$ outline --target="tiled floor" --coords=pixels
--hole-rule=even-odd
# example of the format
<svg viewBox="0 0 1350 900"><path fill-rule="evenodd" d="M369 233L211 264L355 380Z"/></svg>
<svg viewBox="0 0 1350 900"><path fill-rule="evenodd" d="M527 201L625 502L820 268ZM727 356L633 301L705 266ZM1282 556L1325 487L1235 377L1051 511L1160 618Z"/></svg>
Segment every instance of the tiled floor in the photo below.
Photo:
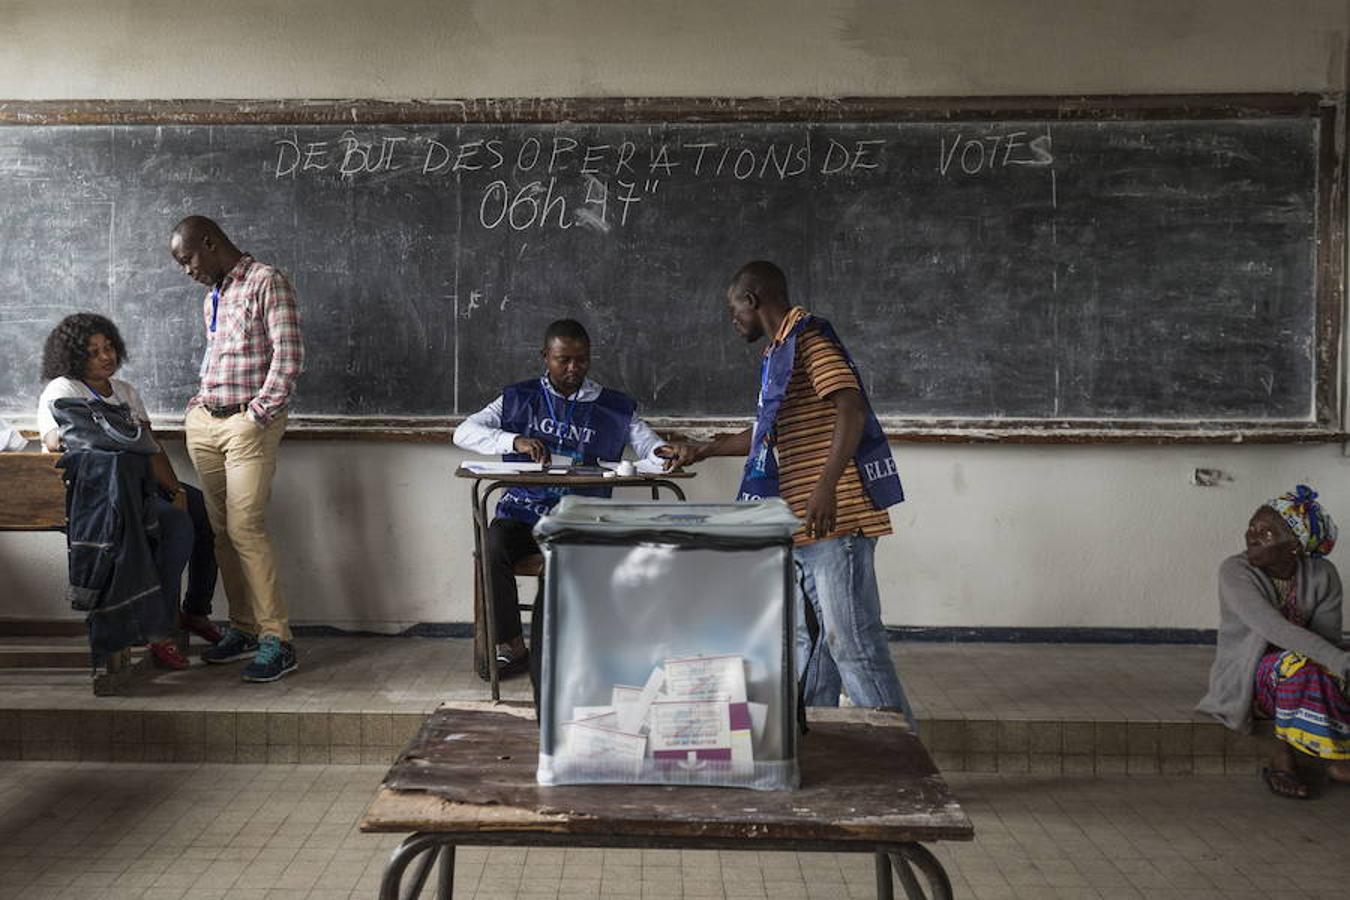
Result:
<svg viewBox="0 0 1350 900"><path fill-rule="evenodd" d="M385 769L371 766L74 764L9 762L0 767L0 897L28 900L310 900L374 898L384 861L398 836L360 834L355 828ZM948 778L977 827L974 843L937 845L959 898L1166 898L1245 900L1290 895L1305 900L1345 900L1350 878L1350 789L1333 789L1316 801L1300 803L1275 799L1253 777L1173 778L1088 778L958 774ZM653 851L467 849L459 852L455 895L462 900L561 900L589 898L647 900L861 900L875 896L871 863L866 856Z"/></svg>

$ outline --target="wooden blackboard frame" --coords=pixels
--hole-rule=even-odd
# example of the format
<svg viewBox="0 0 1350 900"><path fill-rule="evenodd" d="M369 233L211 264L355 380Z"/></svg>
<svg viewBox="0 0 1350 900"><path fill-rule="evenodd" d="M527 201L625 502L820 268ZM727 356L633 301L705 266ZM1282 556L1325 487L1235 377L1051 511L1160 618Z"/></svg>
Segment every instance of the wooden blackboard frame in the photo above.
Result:
<svg viewBox="0 0 1350 900"><path fill-rule="evenodd" d="M502 98L394 101L374 100L0 100L0 125L423 124L460 123L634 123L964 121L1015 118L1062 120L1168 120L1306 117L1318 120L1320 156L1318 160L1314 420L1147 423L1009 419L883 420L889 437L899 441L981 443L1286 443L1346 441L1340 367L1345 290L1346 173L1344 164L1348 133L1344 94L1288 93L965 97L731 98L646 97L642 98ZM444 441L461 417L352 417L296 416L288 437L328 440ZM736 419L654 418L652 423L668 432L695 434L746 426L749 416Z"/></svg>

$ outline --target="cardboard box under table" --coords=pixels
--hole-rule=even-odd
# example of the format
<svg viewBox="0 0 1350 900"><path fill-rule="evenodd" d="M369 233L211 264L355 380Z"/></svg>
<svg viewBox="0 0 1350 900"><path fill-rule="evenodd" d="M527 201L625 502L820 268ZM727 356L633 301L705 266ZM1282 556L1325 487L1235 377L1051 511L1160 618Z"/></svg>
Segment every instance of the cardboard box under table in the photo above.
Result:
<svg viewBox="0 0 1350 900"><path fill-rule="evenodd" d="M728 504L624 502L568 496L534 530L546 558L540 702L541 727L538 779L541 784L614 783L692 784L785 790L798 784L795 669L793 663L794 602L791 535L799 522L781 500Z"/></svg>

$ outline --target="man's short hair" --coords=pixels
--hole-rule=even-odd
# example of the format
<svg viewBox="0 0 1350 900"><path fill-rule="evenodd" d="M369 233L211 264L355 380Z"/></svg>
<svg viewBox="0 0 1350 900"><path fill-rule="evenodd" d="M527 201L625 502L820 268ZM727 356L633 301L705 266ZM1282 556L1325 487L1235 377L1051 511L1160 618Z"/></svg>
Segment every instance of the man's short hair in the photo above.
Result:
<svg viewBox="0 0 1350 900"><path fill-rule="evenodd" d="M746 263L738 270L731 280L732 288L749 291L766 300L788 303L788 292L786 276L779 266L769 261L757 260Z"/></svg>
<svg viewBox="0 0 1350 900"><path fill-rule="evenodd" d="M586 329L577 321L573 319L558 319L549 324L544 335L544 343L546 347L554 338L560 338L581 341L589 345L590 339Z"/></svg>
<svg viewBox="0 0 1350 900"><path fill-rule="evenodd" d="M181 220L175 225L172 234L178 236L180 240L186 244L194 246L201 242L202 238L209 236L215 241L229 240L220 226L214 220L202 215L189 215Z"/></svg>

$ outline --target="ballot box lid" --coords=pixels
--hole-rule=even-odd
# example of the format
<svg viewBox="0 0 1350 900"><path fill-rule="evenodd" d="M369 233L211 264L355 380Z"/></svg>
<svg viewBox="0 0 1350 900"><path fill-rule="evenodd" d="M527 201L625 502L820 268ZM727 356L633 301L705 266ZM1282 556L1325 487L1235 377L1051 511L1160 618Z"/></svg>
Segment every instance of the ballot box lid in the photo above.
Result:
<svg viewBox="0 0 1350 900"><path fill-rule="evenodd" d="M540 519L534 530L536 538L542 542L574 536L618 537L626 535L649 535L654 533L694 537L751 539L769 541L788 540L801 523L781 498L725 503L693 503L673 501L624 501L569 495L562 498L552 512Z"/></svg>

